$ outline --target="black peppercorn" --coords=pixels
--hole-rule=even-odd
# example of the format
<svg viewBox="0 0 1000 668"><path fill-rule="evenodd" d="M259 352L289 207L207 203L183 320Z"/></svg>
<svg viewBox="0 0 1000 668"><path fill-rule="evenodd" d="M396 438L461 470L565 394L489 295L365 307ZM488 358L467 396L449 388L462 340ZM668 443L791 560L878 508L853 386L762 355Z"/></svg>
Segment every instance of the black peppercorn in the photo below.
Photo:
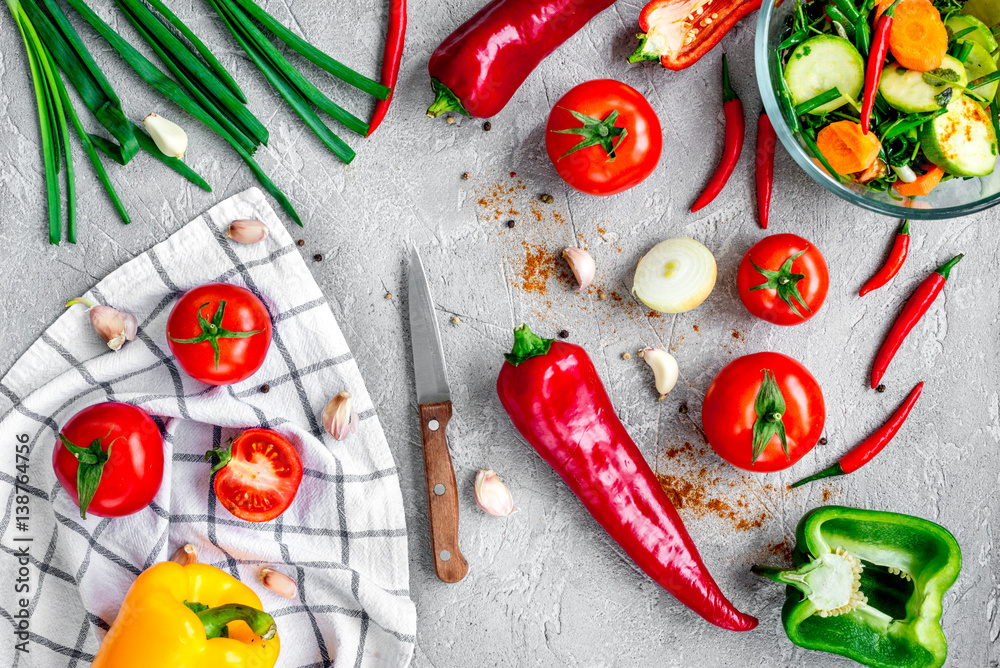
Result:
<svg viewBox="0 0 1000 668"><path fill-rule="evenodd" d="M822 445L827 445L828 441L825 437L819 440L819 444Z"/></svg>
<svg viewBox="0 0 1000 668"><path fill-rule="evenodd" d="M267 393L271 390L269 384L264 384L259 387L261 393Z"/></svg>
<svg viewBox="0 0 1000 668"><path fill-rule="evenodd" d="M313 258L315 262L320 262L324 259L323 258L322 254L315 254Z"/></svg>
<svg viewBox="0 0 1000 668"><path fill-rule="evenodd" d="M516 222L512 219L506 222L506 226L509 228L511 228L515 227Z"/></svg>
<svg viewBox="0 0 1000 668"><path fill-rule="evenodd" d="M679 407L679 411L681 414L685 414L688 412L688 408L686 404L681 404Z"/></svg>
<svg viewBox="0 0 1000 668"><path fill-rule="evenodd" d="M877 386L876 391L880 393L884 393L887 387L883 384L881 384Z"/></svg>
<svg viewBox="0 0 1000 668"><path fill-rule="evenodd" d="M483 130L486 131L490 131L492 126L491 127L491 122L487 121L483 123Z"/></svg>
<svg viewBox="0 0 1000 668"><path fill-rule="evenodd" d="M564 329L558 332L559 339L560 338L565 339L569 337L570 333L568 332L569 331Z"/></svg>

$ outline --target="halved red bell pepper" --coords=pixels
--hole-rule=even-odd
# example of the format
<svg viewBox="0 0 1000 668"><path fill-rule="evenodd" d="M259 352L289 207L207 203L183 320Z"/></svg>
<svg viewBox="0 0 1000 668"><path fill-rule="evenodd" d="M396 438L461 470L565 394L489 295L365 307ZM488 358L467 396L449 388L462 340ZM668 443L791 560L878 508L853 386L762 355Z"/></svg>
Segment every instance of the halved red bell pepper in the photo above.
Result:
<svg viewBox="0 0 1000 668"><path fill-rule="evenodd" d="M664 67L675 71L683 69L693 64L714 47L743 16L760 8L762 0L652 0L643 9L639 18L639 25L642 33L637 35L641 41L637 49L628 58L629 63L659 59Z"/></svg>

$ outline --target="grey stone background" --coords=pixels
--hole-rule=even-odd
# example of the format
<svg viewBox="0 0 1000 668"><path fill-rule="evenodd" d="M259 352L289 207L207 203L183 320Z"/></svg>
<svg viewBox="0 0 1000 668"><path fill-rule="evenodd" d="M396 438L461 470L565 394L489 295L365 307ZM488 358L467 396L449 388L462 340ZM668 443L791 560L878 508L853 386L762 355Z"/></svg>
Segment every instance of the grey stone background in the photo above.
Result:
<svg viewBox="0 0 1000 668"><path fill-rule="evenodd" d="M684 72L627 63L642 2L620 0L542 64L485 133L481 121L459 118L451 125L422 115L431 98L425 64L436 44L481 6L481 0L433 0L410 8L407 50L395 101L384 126L369 141L342 133L360 155L346 168L305 129L240 52L204 2L185 0L169 3L205 40L250 94L250 107L272 131L271 143L258 160L301 212L303 251L324 259L311 265L366 376L401 472L411 547L412 592L419 614L416 666L846 666L850 661L793 647L780 627L781 588L748 574L753 562L780 563L802 513L823 502L916 514L943 524L957 536L966 559L960 579L945 598L944 628L951 644L949 666L997 666L999 556L994 547L1000 431L996 211L939 223L914 223L911 257L895 282L862 300L855 292L881 261L898 222L854 208L812 183L779 147L771 231L804 235L824 252L831 270L831 293L819 314L801 327L779 328L751 318L737 299L734 274L742 253L764 235L755 222L752 161L759 100L751 62L755 14L738 25L715 51ZM256 184L229 146L173 106L160 101L91 31L73 18L135 120L154 110L185 125L191 138L187 160L216 190L205 194L142 154L126 168L108 167L135 222L122 226L76 144L81 218L80 243L56 248L46 244L44 191L37 124L24 53L9 14L0 10L0 276L0 372L4 372L72 298L224 197ZM684 491L680 511L708 566L737 606L762 619L756 631L737 635L708 625L632 567L552 471L518 438L495 397L494 382L514 325L523 321L548 336L563 328L592 355L622 418L653 467ZM762 350L785 352L802 361L821 382L827 403L826 446L818 447L789 472L746 474L724 464L700 439L700 404L705 388L720 368L737 355ZM664 153L658 170L639 187L608 199L573 192L558 179L544 152L542 128L551 104L573 85L599 76L620 79L647 95L664 125ZM449 434L460 490L462 548L471 565L462 583L445 585L433 576L405 306L405 250L411 240L420 246L436 298L456 407ZM685 315L654 317L627 296L636 260L655 242L682 234L702 240L718 257L719 283L705 304ZM377 77L386 10L378 3L271 1L264 6L322 48ZM945 291L897 355L881 395L865 388L872 357L902 302L929 271L960 250L967 253ZM724 194L695 216L687 208L711 173L721 152L720 56L729 52L734 84L747 105L748 147ZM832 462L882 422L919 379L928 384L905 430L877 460L855 475L789 492L784 485ZM473 477L480 467L497 469L522 510L506 520L486 516L474 506ZM657 403L650 371L633 354L644 345L670 346L683 377L666 401ZM598 281L588 293L577 295L557 252L574 243L588 247L598 261ZM316 69L302 66L322 87L364 117L372 104ZM110 2L93 2L94 7L133 41L135 36ZM540 192L555 196L551 206L536 201Z"/></svg>

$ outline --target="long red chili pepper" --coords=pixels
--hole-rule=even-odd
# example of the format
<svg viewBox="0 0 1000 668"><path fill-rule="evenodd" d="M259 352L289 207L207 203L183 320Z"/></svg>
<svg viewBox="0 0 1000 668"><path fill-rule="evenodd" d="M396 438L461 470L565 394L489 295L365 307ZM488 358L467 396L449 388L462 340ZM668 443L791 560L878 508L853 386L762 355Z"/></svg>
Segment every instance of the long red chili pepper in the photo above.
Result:
<svg viewBox="0 0 1000 668"><path fill-rule="evenodd" d="M923 280L908 300L878 352L873 367L871 378L871 388L877 388L889 364L908 334L927 311L935 299L942 290L951 270L962 258L964 254L959 254L940 267L933 273Z"/></svg>
<svg viewBox="0 0 1000 668"><path fill-rule="evenodd" d="M406 0L390 0L390 13L381 71L381 83L388 87L390 91L388 98L377 102L370 122L370 126L367 136L371 135L381 123L386 114L394 92L403 53L407 20Z"/></svg>
<svg viewBox="0 0 1000 668"><path fill-rule="evenodd" d="M615 0L493 0L444 40L431 56L429 70L436 99L427 112L431 118L450 112L479 117L491 117L503 108L526 78L545 57L599 13L613 4Z"/></svg>
<svg viewBox="0 0 1000 668"><path fill-rule="evenodd" d="M737 611L722 593L707 570L674 507L617 416L593 363L583 348L569 343L539 338L523 324L515 329L515 343L497 379L497 391L501 402L519 432L564 480L591 514L644 572L688 607L713 624L729 630L744 631L757 627L758 619Z"/></svg>
<svg viewBox="0 0 1000 668"><path fill-rule="evenodd" d="M885 448L898 432L904 423L922 391L925 382L921 381L912 390L904 402L878 430L846 454L835 464L813 475L792 484L794 488L819 479L852 473L866 464Z"/></svg>
<svg viewBox="0 0 1000 668"><path fill-rule="evenodd" d="M726 184L738 161L743 147L745 135L745 123L742 103L731 86L726 56L723 54L723 92L724 112L726 121L723 156L715 172L704 190L691 207L691 211L695 212L707 205L719 194Z"/></svg>
<svg viewBox="0 0 1000 668"><path fill-rule="evenodd" d="M883 286L890 280L895 277L901 268L907 256L910 242L909 221L904 220L895 237L894 243L888 258L884 264L872 278L867 281L860 291L860 297Z"/></svg>
<svg viewBox="0 0 1000 668"><path fill-rule="evenodd" d="M863 134L867 134L870 127L871 114L874 106L875 97L878 91L881 74L889 49L889 35L895 9L900 0L896 0L879 18L873 35L867 63L861 114L860 120Z"/></svg>
<svg viewBox="0 0 1000 668"><path fill-rule="evenodd" d="M769 208L772 194L775 150L777 139L775 131L766 113L762 112L758 120L757 146L756 157L756 187L759 218L759 224L763 229L767 229L769 220Z"/></svg>

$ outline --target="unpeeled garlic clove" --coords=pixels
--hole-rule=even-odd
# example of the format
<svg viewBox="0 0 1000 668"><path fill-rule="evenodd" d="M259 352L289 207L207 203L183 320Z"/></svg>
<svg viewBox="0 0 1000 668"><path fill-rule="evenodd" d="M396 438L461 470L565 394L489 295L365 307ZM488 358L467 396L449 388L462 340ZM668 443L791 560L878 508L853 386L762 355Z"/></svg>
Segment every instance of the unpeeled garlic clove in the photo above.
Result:
<svg viewBox="0 0 1000 668"><path fill-rule="evenodd" d="M259 220L245 219L233 221L229 226L227 230L226 236L236 242L246 244L254 244L264 240L268 236L269 230L267 226Z"/></svg>
<svg viewBox="0 0 1000 668"><path fill-rule="evenodd" d="M278 595L291 600L297 596L297 585L293 579L287 575L279 571L266 567L262 567L258 575L261 582L270 590Z"/></svg>
<svg viewBox="0 0 1000 668"><path fill-rule="evenodd" d="M81 297L67 302L67 307L76 304L80 304L88 308L90 320L93 328L112 350L118 351L128 341L134 340L136 336L138 323L136 317L129 313L119 311L111 307L98 304L90 299Z"/></svg>
<svg viewBox="0 0 1000 668"><path fill-rule="evenodd" d="M184 566L198 562L198 555L197 550L194 545L188 543L178 548L173 554L169 560Z"/></svg>
<svg viewBox="0 0 1000 668"><path fill-rule="evenodd" d="M579 285L577 291L581 292L587 289L594 279L596 272L596 264L594 259L588 251L577 247L568 247L563 251L562 256L569 265Z"/></svg>
<svg viewBox="0 0 1000 668"><path fill-rule="evenodd" d="M480 470L477 474L475 481L475 494L477 505L487 514L500 517L506 517L519 510L514 504L512 497L507 487L502 482L494 470Z"/></svg>
<svg viewBox="0 0 1000 668"><path fill-rule="evenodd" d="M663 400L676 384L679 374L679 367L674 357L667 351L657 348L648 347L639 352L639 356L643 358L654 372L655 386L659 394L659 400Z"/></svg>
<svg viewBox="0 0 1000 668"><path fill-rule="evenodd" d="M342 441L357 430L358 417L353 407L353 398L349 392L343 391L330 400L323 412L323 421L325 430L336 440Z"/></svg>
<svg viewBox="0 0 1000 668"><path fill-rule="evenodd" d="M170 157L182 159L188 145L188 139L184 130L175 123L154 113L150 113L142 122L145 129L161 152Z"/></svg>

